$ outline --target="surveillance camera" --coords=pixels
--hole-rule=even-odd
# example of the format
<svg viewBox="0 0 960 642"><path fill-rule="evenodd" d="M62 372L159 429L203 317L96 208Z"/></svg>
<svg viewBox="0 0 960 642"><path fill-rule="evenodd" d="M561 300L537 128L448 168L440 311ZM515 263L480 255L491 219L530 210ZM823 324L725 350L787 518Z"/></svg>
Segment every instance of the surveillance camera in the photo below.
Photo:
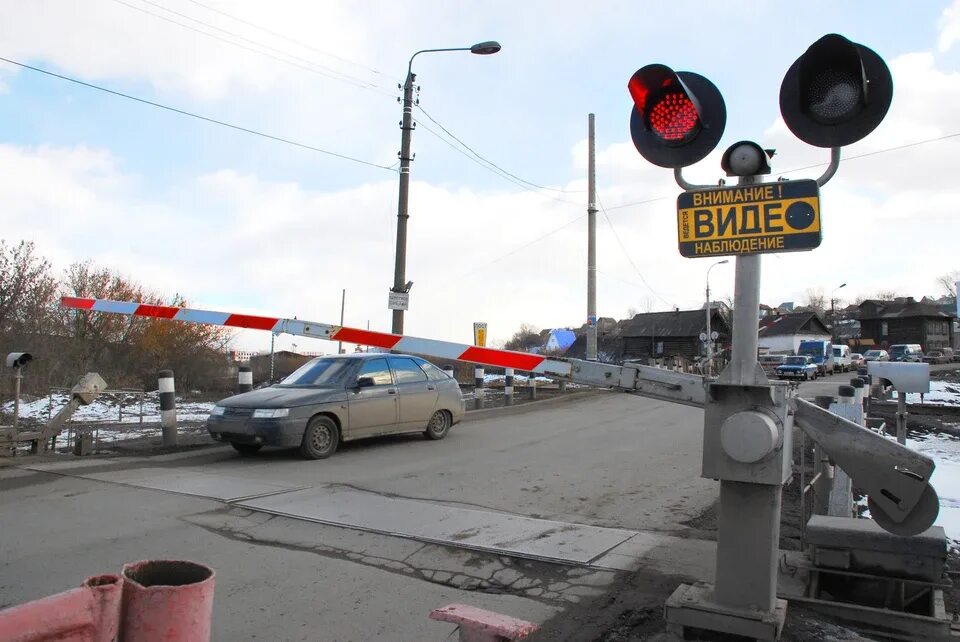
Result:
<svg viewBox="0 0 960 642"><path fill-rule="evenodd" d="M33 359L32 354L25 352L16 352L7 354L6 363L7 367L14 368L21 368Z"/></svg>

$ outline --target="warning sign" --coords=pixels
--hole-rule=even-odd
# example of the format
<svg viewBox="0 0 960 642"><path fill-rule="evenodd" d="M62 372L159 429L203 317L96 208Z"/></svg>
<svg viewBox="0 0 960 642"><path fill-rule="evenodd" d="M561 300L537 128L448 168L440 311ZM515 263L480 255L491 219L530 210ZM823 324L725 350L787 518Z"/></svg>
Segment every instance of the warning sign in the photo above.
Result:
<svg viewBox="0 0 960 642"><path fill-rule="evenodd" d="M815 180L800 180L689 192L680 195L677 202L678 218L678 242L681 255L688 257L701 257L809 250L818 247L821 242L821 230L819 200L819 188Z"/></svg>
<svg viewBox="0 0 960 642"><path fill-rule="evenodd" d="M487 330L487 322L474 322L473 326L474 334L474 346L484 347L486 346Z"/></svg>

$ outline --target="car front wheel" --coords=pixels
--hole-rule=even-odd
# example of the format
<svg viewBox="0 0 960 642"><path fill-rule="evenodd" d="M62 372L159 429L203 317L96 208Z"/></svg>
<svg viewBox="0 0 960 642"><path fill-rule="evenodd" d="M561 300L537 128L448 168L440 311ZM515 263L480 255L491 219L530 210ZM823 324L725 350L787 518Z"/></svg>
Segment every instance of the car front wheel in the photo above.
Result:
<svg viewBox="0 0 960 642"><path fill-rule="evenodd" d="M427 438L433 440L439 440L444 438L449 431L451 424L450 417L446 411L440 410L433 414L424 433Z"/></svg>
<svg viewBox="0 0 960 642"><path fill-rule="evenodd" d="M329 457L336 451L339 440L339 435L336 425L329 417L318 416L312 418L308 424L303 436L300 448L301 455L308 459L321 459Z"/></svg>

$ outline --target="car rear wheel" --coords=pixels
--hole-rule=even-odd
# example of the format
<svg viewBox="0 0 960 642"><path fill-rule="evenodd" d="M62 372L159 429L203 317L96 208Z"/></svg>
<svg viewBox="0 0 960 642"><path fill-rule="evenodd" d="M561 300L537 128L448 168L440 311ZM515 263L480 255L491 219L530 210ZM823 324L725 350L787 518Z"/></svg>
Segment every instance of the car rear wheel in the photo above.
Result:
<svg viewBox="0 0 960 642"><path fill-rule="evenodd" d="M424 433L427 438L433 440L443 439L447 434L451 426L451 422L450 417L446 411L440 410L433 414Z"/></svg>
<svg viewBox="0 0 960 642"><path fill-rule="evenodd" d="M336 451L339 440L339 433L335 424L329 417L318 416L312 418L308 424L303 436L300 448L301 455L308 459L321 459L329 457Z"/></svg>
<svg viewBox="0 0 960 642"><path fill-rule="evenodd" d="M231 446L239 453L242 455L251 455L256 453L262 448L262 444L254 444L231 442Z"/></svg>

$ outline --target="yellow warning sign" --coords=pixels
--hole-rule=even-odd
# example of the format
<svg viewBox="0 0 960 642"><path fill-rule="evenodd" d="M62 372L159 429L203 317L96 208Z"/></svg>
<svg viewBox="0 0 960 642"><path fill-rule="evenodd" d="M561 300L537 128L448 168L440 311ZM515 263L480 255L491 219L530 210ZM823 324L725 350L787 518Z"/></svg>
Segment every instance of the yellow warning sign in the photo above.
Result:
<svg viewBox="0 0 960 642"><path fill-rule="evenodd" d="M487 329L487 322L473 322L474 338L474 345L480 347L486 347Z"/></svg>
<svg viewBox="0 0 960 642"><path fill-rule="evenodd" d="M698 257L807 250L817 247L821 241L819 198L819 188L814 180L801 180L687 192L678 196L678 243L681 256Z"/></svg>

